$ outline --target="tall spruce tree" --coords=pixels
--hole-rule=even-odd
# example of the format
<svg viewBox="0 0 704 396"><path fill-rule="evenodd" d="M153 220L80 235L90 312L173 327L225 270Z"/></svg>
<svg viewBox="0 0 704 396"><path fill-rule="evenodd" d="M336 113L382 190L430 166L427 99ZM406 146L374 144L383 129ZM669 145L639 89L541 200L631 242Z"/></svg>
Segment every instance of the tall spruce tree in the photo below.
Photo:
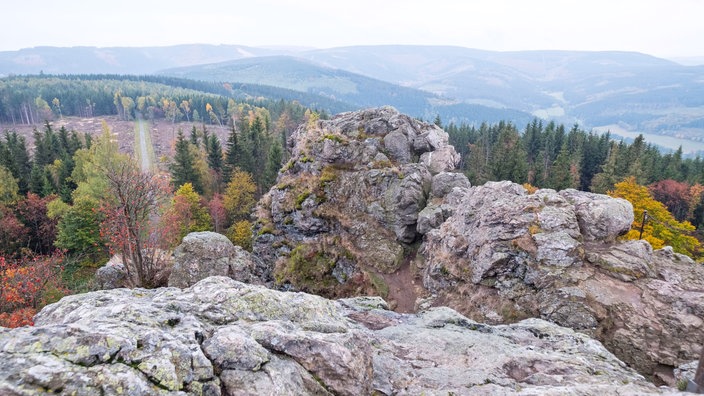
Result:
<svg viewBox="0 0 704 396"><path fill-rule="evenodd" d="M263 186L265 190L271 187L276 181L277 176L280 169L283 157L283 150L280 142L277 139L272 145L269 151L268 157L263 177Z"/></svg>
<svg viewBox="0 0 704 396"><path fill-rule="evenodd" d="M173 161L170 165L170 169L172 177L172 186L176 189L185 184L190 182L195 190L201 195L203 191L203 186L198 172L195 166L195 159L190 148L190 144L185 138L183 132L179 130L175 147L175 153Z"/></svg>

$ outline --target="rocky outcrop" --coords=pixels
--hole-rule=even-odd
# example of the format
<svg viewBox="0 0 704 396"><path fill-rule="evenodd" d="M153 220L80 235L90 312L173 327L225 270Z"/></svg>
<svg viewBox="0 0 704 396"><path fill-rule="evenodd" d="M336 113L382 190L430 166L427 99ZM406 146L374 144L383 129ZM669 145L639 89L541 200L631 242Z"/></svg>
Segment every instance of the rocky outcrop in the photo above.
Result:
<svg viewBox="0 0 704 396"><path fill-rule="evenodd" d="M244 284L225 277L210 277L189 288L120 289L69 296L43 309L35 318L36 326L13 329L0 328L0 395L71 394L117 394L144 395L171 394L237 395L262 394L292 395L493 394L648 394L669 393L674 390L657 388L612 355L600 343L584 335L535 318L510 325L490 326L474 322L448 308L434 308L417 315L404 315L385 310L383 299L367 297L333 301L302 293L281 292Z"/></svg>
<svg viewBox="0 0 704 396"><path fill-rule="evenodd" d="M292 156L279 175L277 183L261 201L257 209L258 223L255 227L254 252L273 268L277 283L285 287L331 296L373 293L384 294L383 275L396 272L410 255L411 245L420 240L423 233L439 225L443 219L436 213L418 216L432 199L440 200L453 188L467 187L469 183L464 175L451 173L459 162L459 156L448 142L448 135L435 125L422 123L386 107L338 115L329 120L322 120L302 126L292 135L288 143Z"/></svg>
<svg viewBox="0 0 704 396"><path fill-rule="evenodd" d="M191 286L197 282L210 276L226 276L239 281L255 284L265 284L270 282L271 272L259 259L240 247L235 245L224 235L212 232L194 232L185 236L181 244L174 250L173 257L174 262L168 281L168 286L184 288Z"/></svg>
<svg viewBox="0 0 704 396"><path fill-rule="evenodd" d="M668 248L654 251L646 241L616 241L617 237L629 230L633 219L633 209L627 201L584 192L541 190L529 195L522 186L508 182L499 182L471 188L454 199L453 213L438 227L426 233L417 264L426 286L436 297L436 304L449 305L475 320L490 323L510 323L528 317L541 318L597 337L615 354L641 372L658 376L661 380L673 384L672 369L683 362L697 358L704 339L702 329L704 314L704 267Z"/></svg>
<svg viewBox="0 0 704 396"><path fill-rule="evenodd" d="M672 384L671 368L696 358L700 345L704 345L704 333L699 331L704 315L704 268L667 248L654 252L647 242L618 240L633 223L633 208L627 201L574 190L540 190L530 195L522 186L506 181L471 187L465 176L452 172L458 159L444 132L437 127L410 119L389 107L344 114L300 127L288 142L292 157L280 174L276 186L259 202L254 250L273 270L276 283L281 288L302 290L331 297L376 294L388 299L394 307L422 307L445 304L476 320L495 324L512 323L533 316L597 337L618 356L638 370Z"/></svg>

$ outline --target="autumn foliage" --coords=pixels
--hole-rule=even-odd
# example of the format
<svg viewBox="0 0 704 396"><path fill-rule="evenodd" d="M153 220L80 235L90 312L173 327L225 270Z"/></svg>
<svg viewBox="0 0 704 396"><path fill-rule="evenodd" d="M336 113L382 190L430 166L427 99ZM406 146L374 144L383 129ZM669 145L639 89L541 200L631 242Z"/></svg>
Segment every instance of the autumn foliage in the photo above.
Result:
<svg viewBox="0 0 704 396"><path fill-rule="evenodd" d="M0 326L7 327L16 327L33 324L32 319L37 310L47 304L55 301L69 292L63 285L61 277L63 254L59 252L49 256L39 256L17 260L9 260L0 255Z"/></svg>
<svg viewBox="0 0 704 396"><path fill-rule="evenodd" d="M103 218L100 228L100 233L112 254L118 254L123 258L129 283L135 286L148 287L155 287L160 285L159 273L164 269L163 249L167 247L163 235L164 230L160 227L158 211L169 192L168 180L160 175L154 175L142 172L132 161L115 162L105 169L105 174L108 181L108 190L114 198L111 202L104 202L100 208Z"/></svg>
<svg viewBox="0 0 704 396"><path fill-rule="evenodd" d="M609 192L611 196L627 199L634 207L634 221L631 229L625 237L627 239L640 239L640 229L643 219L643 213L647 210L647 219L643 229L642 239L647 240L656 249L669 245L677 252L695 257L700 254L701 246L698 240L691 235L696 228L687 221L680 222L670 213L665 205L654 198L647 187L637 184L634 177L630 177L615 185L614 190Z"/></svg>

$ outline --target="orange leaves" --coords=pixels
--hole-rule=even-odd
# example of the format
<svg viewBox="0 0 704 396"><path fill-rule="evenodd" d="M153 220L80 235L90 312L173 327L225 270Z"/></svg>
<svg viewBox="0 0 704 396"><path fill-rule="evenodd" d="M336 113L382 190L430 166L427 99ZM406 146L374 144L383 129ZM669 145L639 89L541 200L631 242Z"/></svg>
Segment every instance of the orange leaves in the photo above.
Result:
<svg viewBox="0 0 704 396"><path fill-rule="evenodd" d="M24 326L33 326L33 317L37 312L34 308L26 307L12 312L13 313L5 313L7 312L0 313L0 327L4 327L13 328Z"/></svg>
<svg viewBox="0 0 704 396"><path fill-rule="evenodd" d="M8 262L5 257L0 256L0 326L7 327L15 327L27 325L32 325L32 319L37 309L68 292L61 284L61 273L62 269L60 265L63 259L63 254L59 252L51 256L41 256Z"/></svg>

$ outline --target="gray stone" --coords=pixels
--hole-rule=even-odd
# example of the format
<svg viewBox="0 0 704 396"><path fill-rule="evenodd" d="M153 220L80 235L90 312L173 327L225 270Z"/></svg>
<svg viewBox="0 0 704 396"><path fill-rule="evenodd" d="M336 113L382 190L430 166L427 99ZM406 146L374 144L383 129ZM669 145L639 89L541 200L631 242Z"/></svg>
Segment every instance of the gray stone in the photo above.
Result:
<svg viewBox="0 0 704 396"><path fill-rule="evenodd" d="M433 229L440 227L444 220L443 212L441 207L436 205L428 205L418 214L417 231L418 233L423 235Z"/></svg>
<svg viewBox="0 0 704 396"><path fill-rule="evenodd" d="M430 171L434 175L444 172L450 172L454 170L459 163L461 158L452 146L439 147L433 151L426 152L421 155L420 160Z"/></svg>
<svg viewBox="0 0 704 396"><path fill-rule="evenodd" d="M437 198L442 198L452 191L452 189L456 187L463 188L470 188L470 183L465 175L461 173L451 172L441 172L433 176L431 189L432 197Z"/></svg>
<svg viewBox="0 0 704 396"><path fill-rule="evenodd" d="M256 210L257 222L254 228L253 252L263 260L266 266L278 274L282 287L311 290L310 285L286 275L293 272L290 251L304 247L311 257L327 260L330 265L318 267L311 279L329 279L328 286L317 291L327 296L343 296L352 291L376 289L367 276L360 276L363 272L390 273L399 268L409 245L423 237L417 230L418 214L428 205L433 173L454 171L460 157L450 144L448 134L433 124L420 122L389 107L338 114L330 119L300 126L287 142L291 152L291 160L278 176L276 185L261 200ZM439 178L439 189L464 184L457 176ZM325 282L316 282L316 288Z"/></svg>
<svg viewBox="0 0 704 396"><path fill-rule="evenodd" d="M106 264L98 269L95 274L94 279L97 289L106 290L123 287L127 287L129 282L127 276L126 269L119 255L114 255Z"/></svg>
<svg viewBox="0 0 704 396"><path fill-rule="evenodd" d="M630 228L634 218L632 205L627 201L623 199L616 199L605 195L582 192L570 189L562 191L560 194L574 204L576 211L580 227L586 240L596 240L608 242L615 240L615 238L627 232Z"/></svg>
<svg viewBox="0 0 704 396"><path fill-rule="evenodd" d="M385 310L383 301L374 298L333 301L307 294L275 291L258 286L244 284L225 277L209 277L186 289L119 289L69 296L39 312L35 326L13 329L0 328L0 394L40 395L48 392L81 395L105 394L164 395L279 394L283 395L456 394L663 394L673 389L656 388L590 337L539 319L528 319L512 325L492 326L476 322L448 308L436 307L418 315L400 314Z"/></svg>
<svg viewBox="0 0 704 396"><path fill-rule="evenodd" d="M383 140L384 141L384 145L389 154L390 158L394 161L400 163L408 163L411 159L411 150L408 139L404 134L398 131L394 131L386 135Z"/></svg>
<svg viewBox="0 0 704 396"><path fill-rule="evenodd" d="M440 226L427 232L420 252L423 258L420 269L425 287L445 303L476 320L492 323L510 323L525 317L539 317L598 337L610 350L642 373L662 377L662 367L672 367L698 357L700 345L704 345L704 334L700 330L704 316L704 267L668 248L654 251L646 241L615 241L616 237L628 229L633 219L631 206L625 201L595 194L573 191L539 190L530 195L519 185L507 181L472 187L467 190L454 189L444 201L450 214Z"/></svg>
<svg viewBox="0 0 704 396"><path fill-rule="evenodd" d="M227 276L240 281L251 283L263 284L269 281L270 275L259 259L238 246L233 245L231 241L224 235L212 232L194 232L185 236L181 244L173 251L174 263L168 282L169 286L183 288L191 286L197 282L210 276Z"/></svg>

